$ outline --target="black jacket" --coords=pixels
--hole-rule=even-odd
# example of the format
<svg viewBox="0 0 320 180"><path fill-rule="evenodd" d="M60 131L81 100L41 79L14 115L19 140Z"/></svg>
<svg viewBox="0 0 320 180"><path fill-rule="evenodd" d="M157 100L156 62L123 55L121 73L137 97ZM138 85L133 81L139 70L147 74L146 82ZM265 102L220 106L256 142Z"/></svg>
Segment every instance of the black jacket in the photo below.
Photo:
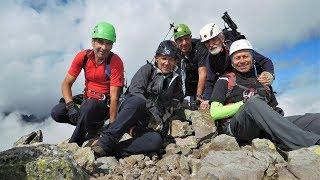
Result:
<svg viewBox="0 0 320 180"><path fill-rule="evenodd" d="M231 60L228 55L228 51L224 49L223 52L220 53L216 55L209 55L207 60L206 63L207 71L207 75L204 95L205 99L210 99L213 89L214 86L218 78L222 76L224 73L228 72L233 71L233 69L231 65ZM262 73L263 71L267 71L271 73L272 74L274 74L274 67L272 61L255 51L253 51L253 58L255 61L255 65L257 73L258 74Z"/></svg>
<svg viewBox="0 0 320 180"><path fill-rule="evenodd" d="M149 115L162 118L163 121L165 121L171 116L171 112L169 110L175 103L177 101L182 101L184 96L183 94L181 77L174 71L169 78L170 80L168 87L164 89L163 85L165 77L157 67L148 63L140 68L135 74L132 79L128 92L129 94L134 95L141 97L146 100L146 105L149 112Z"/></svg>
<svg viewBox="0 0 320 180"><path fill-rule="evenodd" d="M199 78L198 69L200 67L204 67L205 65L205 61L209 53L203 43L201 43L200 39L192 39L192 48L190 53L186 56L183 55L181 51L179 54L179 58L178 67L179 65L181 71L183 67L184 66L185 68L185 85L186 91L185 96L195 96L197 91L198 79ZM182 74L181 75L183 81L183 74L180 73L184 72L182 71L178 74ZM181 64L184 62L184 65Z"/></svg>

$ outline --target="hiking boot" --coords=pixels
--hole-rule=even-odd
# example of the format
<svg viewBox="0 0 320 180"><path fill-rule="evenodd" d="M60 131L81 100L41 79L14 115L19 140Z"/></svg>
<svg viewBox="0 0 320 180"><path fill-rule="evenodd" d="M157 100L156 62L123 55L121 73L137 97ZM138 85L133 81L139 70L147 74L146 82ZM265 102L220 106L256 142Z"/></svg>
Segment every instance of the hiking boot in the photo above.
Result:
<svg viewBox="0 0 320 180"><path fill-rule="evenodd" d="M98 144L97 146L92 146L91 149L94 153L94 155L96 159L100 157L106 156L107 154L102 148L102 146L101 148Z"/></svg>
<svg viewBox="0 0 320 180"><path fill-rule="evenodd" d="M100 137L94 137L96 138L92 138L85 142L84 143L82 146L83 147L91 147L97 145L99 138Z"/></svg>

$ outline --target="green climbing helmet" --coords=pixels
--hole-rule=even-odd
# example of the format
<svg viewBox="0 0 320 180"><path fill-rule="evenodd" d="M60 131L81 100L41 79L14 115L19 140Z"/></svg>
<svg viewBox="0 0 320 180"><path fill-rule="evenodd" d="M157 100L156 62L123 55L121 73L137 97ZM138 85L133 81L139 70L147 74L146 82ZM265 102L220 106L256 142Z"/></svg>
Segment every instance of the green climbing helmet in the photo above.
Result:
<svg viewBox="0 0 320 180"><path fill-rule="evenodd" d="M187 35L191 35L191 32L188 26L184 24L178 24L178 25L174 27L174 35L173 33L174 37L174 41L175 40L183 36Z"/></svg>
<svg viewBox="0 0 320 180"><path fill-rule="evenodd" d="M97 23L92 32L92 38L96 38L105 39L113 42L113 44L116 40L116 34L114 26L112 24L104 22L99 22L101 23Z"/></svg>

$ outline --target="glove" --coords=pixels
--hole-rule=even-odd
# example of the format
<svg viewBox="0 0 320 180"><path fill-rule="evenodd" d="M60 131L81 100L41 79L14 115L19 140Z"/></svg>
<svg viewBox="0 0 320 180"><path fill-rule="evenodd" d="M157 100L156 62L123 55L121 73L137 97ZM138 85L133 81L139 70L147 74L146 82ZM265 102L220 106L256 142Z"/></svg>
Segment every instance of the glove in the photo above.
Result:
<svg viewBox="0 0 320 180"><path fill-rule="evenodd" d="M249 101L248 100L249 98L255 95L255 89L253 88L249 88L243 92L243 102Z"/></svg>
<svg viewBox="0 0 320 180"><path fill-rule="evenodd" d="M72 100L70 103L69 101L66 105L66 109L67 109L70 122L74 123L75 124L77 123L80 113L79 114L79 109Z"/></svg>
<svg viewBox="0 0 320 180"><path fill-rule="evenodd" d="M162 120L162 118L161 118L157 115L153 115L152 118L151 117L148 124L148 128L150 128L156 131L161 131L163 128L164 124Z"/></svg>

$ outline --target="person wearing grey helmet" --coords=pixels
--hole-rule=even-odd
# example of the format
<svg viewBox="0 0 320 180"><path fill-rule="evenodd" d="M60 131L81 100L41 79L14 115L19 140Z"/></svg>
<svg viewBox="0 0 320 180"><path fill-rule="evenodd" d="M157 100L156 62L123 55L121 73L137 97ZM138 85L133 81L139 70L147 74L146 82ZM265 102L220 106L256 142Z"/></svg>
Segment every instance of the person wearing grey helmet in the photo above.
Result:
<svg viewBox="0 0 320 180"><path fill-rule="evenodd" d="M158 152L162 143L162 134L168 130L169 119L173 113L171 107L173 107L176 101L182 102L184 96L182 89L180 76L176 73L177 49L174 42L169 40L165 40L160 43L155 54L155 64L148 63L144 65L137 71L133 77L130 85L123 99L120 104L117 117L114 123L104 127L101 135L99 139L93 139L89 144L97 157L104 156L116 156L120 157L135 154ZM127 132L131 134L133 138L125 141L119 142L120 138Z"/></svg>

